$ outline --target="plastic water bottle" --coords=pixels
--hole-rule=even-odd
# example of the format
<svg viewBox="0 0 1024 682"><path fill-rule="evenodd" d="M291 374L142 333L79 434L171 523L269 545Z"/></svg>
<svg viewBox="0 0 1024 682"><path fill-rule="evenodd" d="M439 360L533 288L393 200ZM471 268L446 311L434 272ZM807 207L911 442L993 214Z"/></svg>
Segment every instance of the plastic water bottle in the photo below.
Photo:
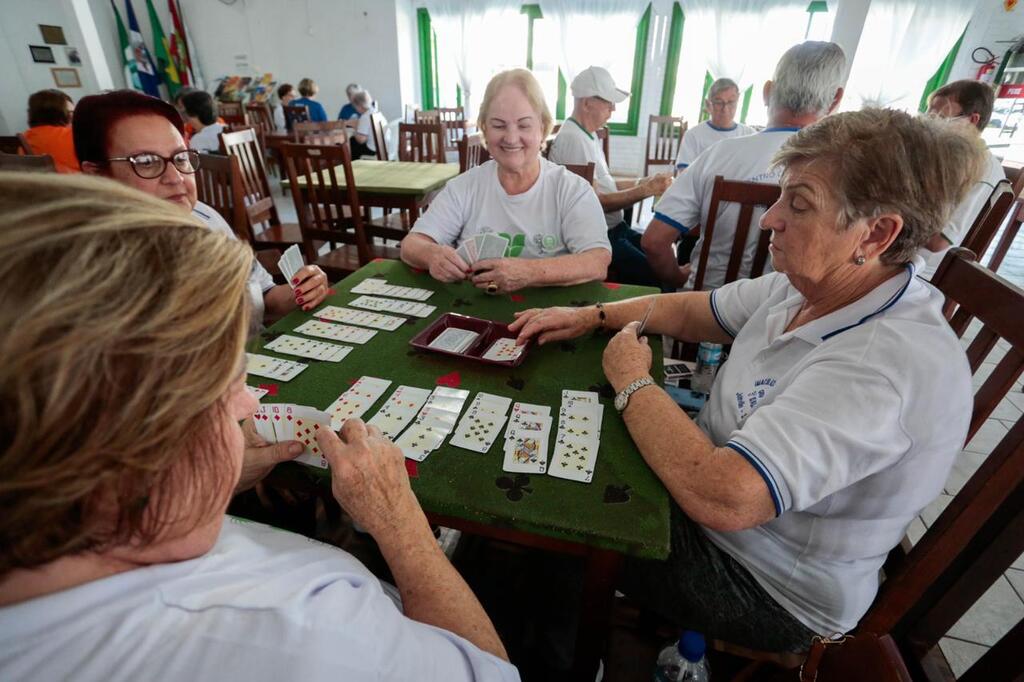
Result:
<svg viewBox="0 0 1024 682"><path fill-rule="evenodd" d="M710 682L710 670L704 655L705 651L705 641L702 634L694 631L683 631L677 643L669 645L662 650L658 658L654 678L656 682L680 682L684 681L701 682Z"/></svg>
<svg viewBox="0 0 1024 682"><path fill-rule="evenodd" d="M691 380L691 392L709 394L717 371L722 361L723 345L717 343L701 342L698 348L696 365Z"/></svg>

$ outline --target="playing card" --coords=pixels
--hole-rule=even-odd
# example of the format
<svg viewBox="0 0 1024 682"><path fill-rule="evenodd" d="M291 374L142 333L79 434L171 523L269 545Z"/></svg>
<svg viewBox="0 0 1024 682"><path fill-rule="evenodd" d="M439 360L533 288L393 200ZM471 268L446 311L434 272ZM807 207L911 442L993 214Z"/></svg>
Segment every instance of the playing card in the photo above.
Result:
<svg viewBox="0 0 1024 682"><path fill-rule="evenodd" d="M357 344L365 343L374 337L377 332L373 330L344 324L337 324L320 320L311 319L296 327L293 332L316 337Z"/></svg>
<svg viewBox="0 0 1024 682"><path fill-rule="evenodd" d="M285 334L278 337L265 345L264 349L279 353L333 362L339 362L351 351L353 347L308 339Z"/></svg>
<svg viewBox="0 0 1024 682"><path fill-rule="evenodd" d="M427 289L389 285L386 280L377 278L367 278L351 289L351 293L375 295L409 299L420 301L428 299L434 292Z"/></svg>
<svg viewBox="0 0 1024 682"><path fill-rule="evenodd" d="M327 306L315 313L317 318L323 320L346 323L363 327L368 327L390 331L397 329L405 323L405 319L401 317L334 306Z"/></svg>
<svg viewBox="0 0 1024 682"><path fill-rule="evenodd" d="M599 403L599 396L597 392L570 390L567 389L562 391L562 403L577 401L593 403Z"/></svg>
<svg viewBox="0 0 1024 682"><path fill-rule="evenodd" d="M503 396L480 392L474 398L470 405L470 410L481 409L504 415L508 412L509 408L512 403L511 399Z"/></svg>
<svg viewBox="0 0 1024 682"><path fill-rule="evenodd" d="M456 250L456 254L468 265L472 265L475 261L475 248L473 240L465 240Z"/></svg>
<svg viewBox="0 0 1024 682"><path fill-rule="evenodd" d="M293 244L284 252L278 263L279 268L289 284L294 288L291 282L296 273L304 264L302 256L298 244Z"/></svg>
<svg viewBox="0 0 1024 682"><path fill-rule="evenodd" d="M253 415L254 426L257 433L263 440L269 443L277 442L276 433L272 420L271 404L261 404L257 410Z"/></svg>
<svg viewBox="0 0 1024 682"><path fill-rule="evenodd" d="M515 402L512 406L512 411L513 419L517 418L520 415L538 415L549 416L551 411L551 407L544 405L539 405L520 402Z"/></svg>
<svg viewBox="0 0 1024 682"><path fill-rule="evenodd" d="M535 433L511 439L505 441L504 449L503 470L512 473L524 473L545 474L547 467L547 439L546 434Z"/></svg>
<svg viewBox="0 0 1024 682"><path fill-rule="evenodd" d="M449 443L454 446L482 453L486 453L497 438L505 422L505 417L504 413L491 412L481 408L471 408L460 422Z"/></svg>
<svg viewBox="0 0 1024 682"><path fill-rule="evenodd" d="M285 382L289 381L309 366L299 362L246 352L246 372L250 374Z"/></svg>
<svg viewBox="0 0 1024 682"><path fill-rule="evenodd" d="M432 409L453 412L457 418L469 394L468 390L450 388L442 386L438 386L432 393L426 402L425 409L430 408Z"/></svg>
<svg viewBox="0 0 1024 682"><path fill-rule="evenodd" d="M375 311L383 311L423 318L428 316L436 310L437 307L416 301L398 300L374 296L361 295L347 304L356 308L363 308Z"/></svg>
<svg viewBox="0 0 1024 682"><path fill-rule="evenodd" d="M367 423L380 429L385 437L392 439L407 425L414 419L430 394L430 390L408 386L399 386L391 395L380 409Z"/></svg>
<svg viewBox="0 0 1024 682"><path fill-rule="evenodd" d="M292 411L293 421L293 434L292 439L297 440L305 446L304 452L295 459L295 461L326 469L328 465L326 458L322 452L316 438L316 433L321 429L330 429L331 418L327 413L308 406L295 406Z"/></svg>
<svg viewBox="0 0 1024 682"><path fill-rule="evenodd" d="M443 331L428 344L429 347L441 350L458 353L464 352L479 336L479 333L464 329L449 327Z"/></svg>
<svg viewBox="0 0 1024 682"><path fill-rule="evenodd" d="M588 440L575 439L562 433L556 440L550 466L547 473L552 476L574 481L587 483L591 482L596 464L598 446L595 442Z"/></svg>
<svg viewBox="0 0 1024 682"><path fill-rule="evenodd" d="M482 356L484 359L498 361L512 361L519 357L523 350L524 346L517 346L515 338L505 338L504 337L496 340L487 350Z"/></svg>
<svg viewBox="0 0 1024 682"><path fill-rule="evenodd" d="M448 433L444 426L434 422L421 422L417 419L394 443L402 450L404 457L418 461L422 461L434 450L440 447Z"/></svg>
<svg viewBox="0 0 1024 682"><path fill-rule="evenodd" d="M491 233L486 233L477 237L477 244L478 248L477 261L489 259L503 258L509 243L508 239L499 235Z"/></svg>
<svg viewBox="0 0 1024 682"><path fill-rule="evenodd" d="M269 393L270 392L266 389L258 387L246 386L246 389L258 400Z"/></svg>
<svg viewBox="0 0 1024 682"><path fill-rule="evenodd" d="M539 415L527 415L510 421L505 436L506 440L510 440L525 435L541 433L546 433L550 431L552 421L550 417Z"/></svg>
<svg viewBox="0 0 1024 682"><path fill-rule="evenodd" d="M571 404L565 402L559 411L559 430L575 429L584 435L591 435L596 438L600 436L603 413L603 405L596 403L575 402Z"/></svg>
<svg viewBox="0 0 1024 682"><path fill-rule="evenodd" d="M391 384L391 381L368 376L364 376L357 381L328 407L326 411L331 417L331 428L336 431L340 430L348 419L361 417L383 394Z"/></svg>

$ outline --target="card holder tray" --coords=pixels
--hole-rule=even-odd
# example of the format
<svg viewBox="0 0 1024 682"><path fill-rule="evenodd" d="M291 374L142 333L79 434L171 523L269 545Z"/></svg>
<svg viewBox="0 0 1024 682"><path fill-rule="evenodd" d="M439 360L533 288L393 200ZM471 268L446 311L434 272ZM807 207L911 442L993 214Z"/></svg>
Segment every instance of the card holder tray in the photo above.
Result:
<svg viewBox="0 0 1024 682"><path fill-rule="evenodd" d="M516 367L522 364L532 343L532 339L527 341L518 357L512 360L493 360L482 357L495 341L501 338L515 339L517 334L509 331L508 325L497 322L450 312L442 315L430 325L410 340L410 345L420 350L466 359L497 366ZM428 346L432 341L448 328L464 329L480 334L464 352L448 351Z"/></svg>

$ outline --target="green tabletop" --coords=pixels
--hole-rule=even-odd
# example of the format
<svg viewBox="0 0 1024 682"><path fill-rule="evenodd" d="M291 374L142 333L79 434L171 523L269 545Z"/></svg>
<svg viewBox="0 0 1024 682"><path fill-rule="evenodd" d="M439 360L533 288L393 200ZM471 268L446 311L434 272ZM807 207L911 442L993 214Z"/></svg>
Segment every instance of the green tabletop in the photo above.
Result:
<svg viewBox="0 0 1024 682"><path fill-rule="evenodd" d="M528 289L509 296L490 296L466 282L445 285L396 261L378 260L334 285L335 292L322 305L345 305L358 296L349 290L367 277L381 277L393 284L426 288L437 292L425 302L438 307L428 318L415 318L395 332L380 331L365 345L357 345L341 363L319 362L293 356L279 356L311 365L287 384L249 375L251 385L277 383L277 394L264 397L262 402L291 402L326 409L358 376L369 375L391 380L393 384L362 418L369 420L398 385L432 388L440 382L472 391L466 407L479 390L553 408L552 443L563 389L600 391L605 408L598 460L592 483L585 484L543 475L529 475L518 496L498 485L498 478L517 479L502 470L503 431L486 455L444 445L418 464L418 474L411 483L426 511L650 558L666 558L669 552L669 498L666 490L644 462L612 404L611 390L601 370L601 357L608 336L595 334L568 342L531 347L521 367L510 369L414 350L408 341L443 313L451 311L491 320L511 321L513 311L553 305L583 305L655 293L651 288L593 282L577 286ZM263 353L262 345L315 315L296 310L250 343L250 350ZM660 376L662 354L655 352L652 375ZM660 348L660 337L651 336L651 347Z"/></svg>
<svg viewBox="0 0 1024 682"><path fill-rule="evenodd" d="M364 159L352 162L353 175L359 192L369 194L406 195L421 196L443 187L445 183L459 173L458 164L445 164L393 161L384 161ZM343 189L345 179L343 169L339 166L335 171ZM305 178L301 176L297 180L300 187L305 186ZM289 182L286 178L281 185L286 188L289 186Z"/></svg>

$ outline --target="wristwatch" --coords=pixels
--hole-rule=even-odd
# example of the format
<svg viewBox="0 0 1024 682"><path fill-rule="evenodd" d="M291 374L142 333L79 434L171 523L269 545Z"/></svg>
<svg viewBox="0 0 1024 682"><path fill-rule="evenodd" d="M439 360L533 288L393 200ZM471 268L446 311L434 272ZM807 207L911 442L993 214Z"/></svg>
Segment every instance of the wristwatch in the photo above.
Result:
<svg viewBox="0 0 1024 682"><path fill-rule="evenodd" d="M649 385L654 385L653 379L649 376L644 376L634 381L615 396L614 401L614 406L620 414L626 409L630 397L633 393L642 388Z"/></svg>

